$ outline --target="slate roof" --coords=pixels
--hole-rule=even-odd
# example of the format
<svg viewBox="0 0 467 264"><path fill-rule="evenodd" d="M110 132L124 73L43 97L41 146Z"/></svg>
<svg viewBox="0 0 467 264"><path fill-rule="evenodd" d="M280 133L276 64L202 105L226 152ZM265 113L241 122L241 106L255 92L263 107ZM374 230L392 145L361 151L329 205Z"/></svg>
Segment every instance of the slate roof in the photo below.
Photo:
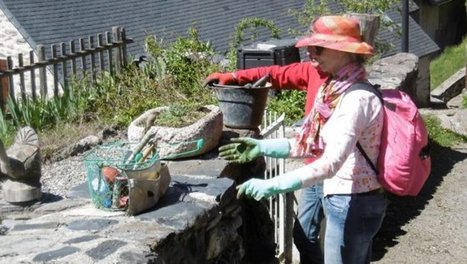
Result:
<svg viewBox="0 0 467 264"><path fill-rule="evenodd" d="M434 53L439 51L440 49L437 45L422 29L409 15L409 41L408 45L409 49L409 52L421 57ZM394 45L392 49L385 53L384 56L388 56L393 55L401 51L401 40L402 36L399 36L396 32L392 32L387 29L382 29L379 34L379 38L383 40L392 40L389 42ZM400 25L402 22L402 18L398 12L394 11L391 11L386 13L391 20L396 23Z"/></svg>
<svg viewBox="0 0 467 264"><path fill-rule="evenodd" d="M272 20L282 29L281 38L290 38L286 30L290 28L300 28L295 18L288 13L288 9L300 9L304 2L303 0L239 0L235 1L227 0L84 0L0 0L0 8L7 14L33 48L39 43L47 46L105 32L110 31L112 26L121 26L125 28L128 36L136 42L128 46L128 52L132 55L143 53L144 38L149 34L155 34L168 42L173 40L180 35L185 35L188 29L194 21L202 40L209 40L220 54L227 51L229 42L235 26L245 17L259 17ZM412 19L410 25L410 51L419 56L423 56L438 49L436 44L429 39ZM400 48L400 41L389 32L381 32L382 38L395 43L396 49ZM270 35L266 34L258 40L270 39Z"/></svg>

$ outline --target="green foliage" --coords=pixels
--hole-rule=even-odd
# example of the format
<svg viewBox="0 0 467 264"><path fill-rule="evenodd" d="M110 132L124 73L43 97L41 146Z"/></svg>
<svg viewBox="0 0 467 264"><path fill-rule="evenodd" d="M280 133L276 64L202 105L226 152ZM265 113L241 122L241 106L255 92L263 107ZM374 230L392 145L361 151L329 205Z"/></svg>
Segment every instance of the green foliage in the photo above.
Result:
<svg viewBox="0 0 467 264"><path fill-rule="evenodd" d="M379 14L381 15L387 10L396 4L400 2L400 0L380 0L376 1L372 0L358 0L360 1L352 0L341 0L337 1L340 2L345 8L345 10L347 10L351 12L362 13L375 14Z"/></svg>
<svg viewBox="0 0 467 264"><path fill-rule="evenodd" d="M202 87L202 80L210 73L217 70L217 66L210 61L214 51L210 44L201 42L197 30L191 27L187 37L180 37L173 43L167 46L154 36L148 36L145 41L145 49L150 54L142 70L130 64L121 73L113 76L107 72L99 76L93 89L94 93L88 95L85 113L94 114L105 121L120 125L127 125L137 116L149 109L161 106L166 106L175 104L184 105L190 105L193 101L202 104L210 104L215 101L212 92ZM86 83L80 83L81 89L85 89Z"/></svg>
<svg viewBox="0 0 467 264"><path fill-rule="evenodd" d="M203 105L199 103L191 103L187 104L175 104L170 106L167 111L161 112L157 117L155 123L160 126L175 127L183 127L192 124L197 121L201 118L206 114L207 110L203 110Z"/></svg>
<svg viewBox="0 0 467 264"><path fill-rule="evenodd" d="M2 111L0 111L0 138L3 142L5 146L10 145L13 140L14 136L14 124L12 124L12 122L5 117Z"/></svg>
<svg viewBox="0 0 467 264"><path fill-rule="evenodd" d="M309 26L311 22L320 16L332 14L329 5L328 0L320 0L322 1L314 0L306 0L303 9L293 9L289 10L289 14L296 18L299 24L306 27L306 32L302 32L296 29L289 29L289 32L294 35L304 35L309 34Z"/></svg>
<svg viewBox="0 0 467 264"><path fill-rule="evenodd" d="M63 94L49 99L45 98L40 98L34 99L31 97L27 97L16 102L14 102L10 97L7 101L7 107L9 116L14 126L19 127L26 125L38 130L56 125L58 122L63 121L72 120L77 117L81 113L77 104L76 98L71 90L65 90Z"/></svg>
<svg viewBox="0 0 467 264"><path fill-rule="evenodd" d="M279 34L280 32L279 28L275 25L273 21L260 18L252 17L254 18L245 18L240 21L236 26L231 40L229 44L229 52L227 55L229 62L228 70L232 71L236 69L237 59L237 51L239 47L243 42L247 40L251 42L255 41L257 38L259 33L258 29L263 28L268 29L271 33L271 38L279 38ZM248 31L251 35L248 37L244 36Z"/></svg>
<svg viewBox="0 0 467 264"><path fill-rule="evenodd" d="M278 113L286 113L285 118L286 124L291 124L300 119L303 118L303 113L305 105L305 94L303 91L291 90L284 90L274 97L268 102L268 109Z"/></svg>
<svg viewBox="0 0 467 264"><path fill-rule="evenodd" d="M430 63L430 72L431 84L430 86L431 90L437 88L440 84L466 65L467 47L467 38L464 38L463 42L458 45L445 48L442 54Z"/></svg>
<svg viewBox="0 0 467 264"><path fill-rule="evenodd" d="M429 135L432 140L436 142L440 145L446 147L450 147L459 143L463 142L467 142L467 137L456 133L450 130L443 128L439 119L432 115L423 116L424 121L427 128L429 132Z"/></svg>
<svg viewBox="0 0 467 264"><path fill-rule="evenodd" d="M89 95L85 111L89 115L95 115L106 121L120 125L127 125L136 116L142 112L150 108L155 107L160 103L158 93L157 91L159 87L157 82L153 79L148 78L140 71L134 67L128 67L120 74L113 76L108 73L101 75L98 79L94 87L95 93Z"/></svg>
<svg viewBox="0 0 467 264"><path fill-rule="evenodd" d="M164 59L167 67L167 72L171 74L174 78L175 85L177 86L179 91L188 97L199 96L199 92L203 89L202 84L203 79L210 73L216 69L211 62L211 59L214 54L214 50L209 42L204 43L200 41L198 31L193 28L189 28L188 37L180 37L171 45L167 49L164 55Z"/></svg>
<svg viewBox="0 0 467 264"><path fill-rule="evenodd" d="M13 131L22 126L28 125L40 132L42 130L63 127L62 123L73 122L82 123L98 119L101 123L109 123L126 126L137 116L147 110L155 107L175 104L180 105L180 109L193 109L185 106L196 103L200 105L211 104L216 102L212 92L203 88L201 83L205 76L216 70L217 65L213 64L210 60L214 52L210 44L201 42L196 29L190 29L188 37L181 37L168 47L164 47L162 42L153 37L148 37L146 41L146 49L151 55L148 61L142 70L130 64L118 74L112 74L105 72L98 75L92 87L86 75L81 79L74 79L71 83L71 87L59 96L47 99L40 99L34 100L29 97L16 103L9 99L7 106L7 116L0 116L0 136L6 142ZM174 116L179 113L171 111ZM192 115L189 111L184 115Z"/></svg>

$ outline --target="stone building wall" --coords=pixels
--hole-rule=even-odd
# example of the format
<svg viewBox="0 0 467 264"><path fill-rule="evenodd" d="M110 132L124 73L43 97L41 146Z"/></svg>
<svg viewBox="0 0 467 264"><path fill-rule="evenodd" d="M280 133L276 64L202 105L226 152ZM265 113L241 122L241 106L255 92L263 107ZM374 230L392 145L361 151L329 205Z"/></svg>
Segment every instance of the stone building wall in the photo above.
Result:
<svg viewBox="0 0 467 264"><path fill-rule="evenodd" d="M12 57L14 66L18 66L18 54L22 52L23 56L24 65L30 65L30 51L34 49L26 39L10 20L10 18L0 9L0 48L0 60L5 60L8 56ZM14 75L14 85L15 95L18 95L20 91L20 79L19 75ZM47 72L47 87L53 87L53 75L49 69ZM27 88L31 87L31 77L28 72L25 76L25 87ZM36 87L39 87L39 73L36 69L35 78ZM49 96L53 96L53 89L48 88ZM31 94L31 89L26 89L26 94ZM34 54L34 61L37 61L37 54Z"/></svg>

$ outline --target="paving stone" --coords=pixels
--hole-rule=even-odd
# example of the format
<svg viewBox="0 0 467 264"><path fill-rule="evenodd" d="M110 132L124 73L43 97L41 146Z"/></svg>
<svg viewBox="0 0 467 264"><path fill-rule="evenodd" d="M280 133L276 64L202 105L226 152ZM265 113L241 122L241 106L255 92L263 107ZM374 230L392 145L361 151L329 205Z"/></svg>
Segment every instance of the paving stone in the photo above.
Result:
<svg viewBox="0 0 467 264"><path fill-rule="evenodd" d="M8 232L9 228L3 225L0 225L0 235L4 235Z"/></svg>
<svg viewBox="0 0 467 264"><path fill-rule="evenodd" d="M86 251L86 254L95 260L101 260L105 258L116 251L121 247L127 244L126 242L119 240L108 240L101 243L96 247L90 250Z"/></svg>
<svg viewBox="0 0 467 264"><path fill-rule="evenodd" d="M199 215L203 213L204 210L205 209L196 204L190 203L178 203L170 206L164 207L135 217L144 220L152 220L159 224L172 227L177 230L183 230L192 225L193 225Z"/></svg>
<svg viewBox="0 0 467 264"><path fill-rule="evenodd" d="M51 229L56 228L60 226L60 223L56 222L46 222L48 223L29 224L18 224L13 227L12 231L21 231L37 229Z"/></svg>
<svg viewBox="0 0 467 264"><path fill-rule="evenodd" d="M137 253L128 251L121 253L119 257L119 263L131 263L136 264L151 263L146 254Z"/></svg>
<svg viewBox="0 0 467 264"><path fill-rule="evenodd" d="M46 252L36 255L33 259L33 261L46 263L52 260L61 258L75 253L79 251L80 251L80 249L76 247L72 247L68 246L60 249Z"/></svg>
<svg viewBox="0 0 467 264"><path fill-rule="evenodd" d="M34 209L34 213L39 214L49 213L56 212L64 211L65 210L83 205L89 202L85 200L73 199L64 199L57 201L53 202L44 204L35 210Z"/></svg>
<svg viewBox="0 0 467 264"><path fill-rule="evenodd" d="M94 240L98 238L100 238L100 236L96 235L87 235L83 236L71 239L64 242L62 243L67 244L74 244L79 243L86 242Z"/></svg>
<svg viewBox="0 0 467 264"><path fill-rule="evenodd" d="M112 225L116 224L119 222L117 220L103 219L92 219L90 220L76 220L69 223L68 223L67 227L72 230L100 230L105 229Z"/></svg>
<svg viewBox="0 0 467 264"><path fill-rule="evenodd" d="M77 198L90 199L89 190L88 184L86 182L82 184L80 184L78 185L70 189L70 190L67 195L68 197L73 198Z"/></svg>
<svg viewBox="0 0 467 264"><path fill-rule="evenodd" d="M92 203L88 194L88 187L85 182L72 189L66 199L54 197L36 205L23 208L5 203L0 205L0 209L8 212L2 220L0 227L0 263L29 263L34 261L47 263L157 263L162 260L152 251L156 245L163 243L169 238L196 225L204 226L209 224L212 219L222 210L222 197L231 189L235 187L233 180L215 176L219 171L218 167L220 161L209 163L210 169L202 163L195 162L189 166L206 167L201 169L193 167L190 173L173 174L170 188L155 207L137 216L127 216L124 211L109 211L96 208ZM177 256L185 257L176 252ZM183 162L178 164L183 167ZM209 173L204 175L197 173Z"/></svg>
<svg viewBox="0 0 467 264"><path fill-rule="evenodd" d="M219 159L203 160L197 159L192 160L172 161L167 162L168 166L169 166L171 175L201 175L211 177L217 177L222 174L222 172L228 163L224 159Z"/></svg>

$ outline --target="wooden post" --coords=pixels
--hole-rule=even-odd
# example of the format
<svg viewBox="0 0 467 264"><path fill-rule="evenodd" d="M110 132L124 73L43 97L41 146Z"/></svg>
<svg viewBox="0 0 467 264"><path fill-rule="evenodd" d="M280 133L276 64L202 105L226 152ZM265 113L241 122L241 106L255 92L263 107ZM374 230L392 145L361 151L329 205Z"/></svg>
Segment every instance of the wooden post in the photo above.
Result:
<svg viewBox="0 0 467 264"><path fill-rule="evenodd" d="M85 49L86 51L85 44L85 40L82 38L80 38L79 41L80 45L80 49L79 53L81 53L81 59L82 77L84 78L86 76L87 70L86 56Z"/></svg>
<svg viewBox="0 0 467 264"><path fill-rule="evenodd" d="M76 55L75 42L74 40L71 40L69 44L70 46L70 54L72 57L71 64L71 68L73 77L76 77L77 73Z"/></svg>
<svg viewBox="0 0 467 264"><path fill-rule="evenodd" d="M102 49L104 48L103 38L103 34L99 33L97 36L98 40L97 47L100 49L99 54L100 71L101 75L105 70L105 64L104 57L104 53Z"/></svg>
<svg viewBox="0 0 467 264"><path fill-rule="evenodd" d="M67 65L67 61L68 60L64 59L62 63L62 68L63 82L63 88L65 92L68 88L69 84L68 79L69 79ZM61 58L66 58L67 58L66 45L63 41L61 44Z"/></svg>
<svg viewBox="0 0 467 264"><path fill-rule="evenodd" d="M128 62L127 55L126 38L126 32L124 28L121 28L121 38L122 44L121 48L122 54L122 66L126 67Z"/></svg>
<svg viewBox="0 0 467 264"><path fill-rule="evenodd" d="M380 19L379 15L368 14L356 13L350 13L346 15L357 19L358 19L360 23L360 31L364 41L374 47L376 36L378 32L380 24Z"/></svg>
<svg viewBox="0 0 467 264"><path fill-rule="evenodd" d="M114 53L114 57L115 67L116 72L118 75L121 71L122 62L121 49L119 45L118 45ZM112 42L117 44L121 42L120 33L120 28L118 27L112 27Z"/></svg>
<svg viewBox="0 0 467 264"><path fill-rule="evenodd" d="M42 44L37 46L37 51L36 51L38 58L38 63L44 63L44 66L40 67L39 72L39 78L40 84L39 82L40 90L40 94L42 98L46 98L47 96L47 83L45 59L45 48Z"/></svg>
<svg viewBox="0 0 467 264"><path fill-rule="evenodd" d="M31 67L30 73L31 85L31 94L34 101L37 100L36 84L35 75L35 71L34 67ZM29 59L30 65L34 65L35 60L34 57L34 51L31 50L29 53Z"/></svg>
<svg viewBox="0 0 467 264"><path fill-rule="evenodd" d="M58 58L57 47L54 43L52 46L51 44L52 55L52 59L54 60L53 64L53 68L54 90L54 96L58 96L59 92L59 76L58 63L56 62Z"/></svg>
<svg viewBox="0 0 467 264"><path fill-rule="evenodd" d="M9 95L12 100L16 103L16 98L14 88L14 80L13 75L10 75L8 79L9 79ZM7 70L12 70L13 68L13 61L11 56L7 56Z"/></svg>
<svg viewBox="0 0 467 264"><path fill-rule="evenodd" d="M91 85L93 85L96 81L96 66L95 68L96 62L96 56L94 50L93 51L94 45L94 36L89 36L88 38L89 46L89 50L92 50L90 58L91 62L90 63L90 72L91 70L90 79Z"/></svg>
<svg viewBox="0 0 467 264"><path fill-rule="evenodd" d="M109 71L112 77L115 73L113 63L113 53L111 48L109 48L108 51L108 55ZM111 45L112 41L112 39L111 32L106 31L106 44L107 46Z"/></svg>
<svg viewBox="0 0 467 264"><path fill-rule="evenodd" d="M1 110L4 110L5 104L8 97L9 91L9 76L4 73L3 72L1 76L0 74L0 85L1 91L0 89L1 94L0 99L0 106ZM6 71L7 69L7 61L4 59L0 59L0 71Z"/></svg>
<svg viewBox="0 0 467 264"><path fill-rule="evenodd" d="M19 73L20 77L20 85L21 97L23 101L24 102L25 102L27 98L26 97L25 80L24 76L24 72L21 72ZM23 54L21 53L19 54L18 55L18 66L19 68L23 68L24 67L24 63Z"/></svg>

